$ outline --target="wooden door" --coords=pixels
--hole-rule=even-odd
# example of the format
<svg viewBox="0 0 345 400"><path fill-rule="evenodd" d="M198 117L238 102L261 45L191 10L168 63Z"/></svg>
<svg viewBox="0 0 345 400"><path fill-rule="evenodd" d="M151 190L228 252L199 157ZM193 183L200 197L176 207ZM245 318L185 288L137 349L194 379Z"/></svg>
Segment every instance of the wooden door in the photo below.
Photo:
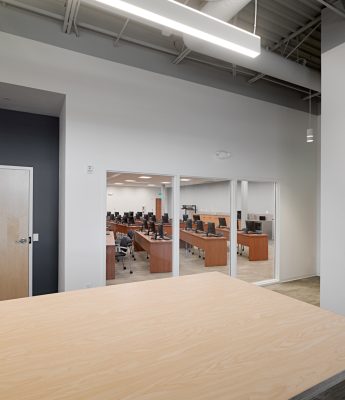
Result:
<svg viewBox="0 0 345 400"><path fill-rule="evenodd" d="M0 168L0 300L5 300L29 296L29 232L30 210L30 171L22 169L13 169L9 168Z"/></svg>
<svg viewBox="0 0 345 400"><path fill-rule="evenodd" d="M162 217L162 200L160 198L156 198L156 215L157 221L161 219Z"/></svg>

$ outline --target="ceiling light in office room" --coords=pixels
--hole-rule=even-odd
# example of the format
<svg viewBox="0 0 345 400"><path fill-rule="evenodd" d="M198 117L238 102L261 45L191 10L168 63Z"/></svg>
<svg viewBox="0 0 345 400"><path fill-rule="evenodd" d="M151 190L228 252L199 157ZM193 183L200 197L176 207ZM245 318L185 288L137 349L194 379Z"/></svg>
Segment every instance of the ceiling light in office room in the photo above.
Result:
<svg viewBox="0 0 345 400"><path fill-rule="evenodd" d="M312 103L311 92L310 90L309 101L309 117L307 133L306 140L307 143L313 143L314 141L314 131L312 127L311 128L312 122Z"/></svg>
<svg viewBox="0 0 345 400"><path fill-rule="evenodd" d="M119 182L117 182L113 184L117 185L123 185L123 183Z"/></svg>
<svg viewBox="0 0 345 400"><path fill-rule="evenodd" d="M169 28L176 32L182 33L204 41L244 55L253 58L257 57L261 51L261 40L259 36L213 17L173 0L85 0L84 2L104 8L109 11L114 11L114 9L122 15L142 23L150 23L155 26Z"/></svg>
<svg viewBox="0 0 345 400"><path fill-rule="evenodd" d="M139 179L150 179L153 177L147 176L140 176Z"/></svg>
<svg viewBox="0 0 345 400"><path fill-rule="evenodd" d="M224 150L220 150L216 152L216 155L217 159L223 160L225 159L229 159L231 155L230 152Z"/></svg>
<svg viewBox="0 0 345 400"><path fill-rule="evenodd" d="M164 181L166 182L161 182L161 184L170 184L172 182L168 181Z"/></svg>
<svg viewBox="0 0 345 400"><path fill-rule="evenodd" d="M136 183L136 181L131 179L127 179L126 181L125 179L125 182L132 183Z"/></svg>
<svg viewBox="0 0 345 400"><path fill-rule="evenodd" d="M153 184L148 184L147 186L151 187L155 187L157 185Z"/></svg>
<svg viewBox="0 0 345 400"><path fill-rule="evenodd" d="M181 178L181 182L188 182L192 180L189 178Z"/></svg>

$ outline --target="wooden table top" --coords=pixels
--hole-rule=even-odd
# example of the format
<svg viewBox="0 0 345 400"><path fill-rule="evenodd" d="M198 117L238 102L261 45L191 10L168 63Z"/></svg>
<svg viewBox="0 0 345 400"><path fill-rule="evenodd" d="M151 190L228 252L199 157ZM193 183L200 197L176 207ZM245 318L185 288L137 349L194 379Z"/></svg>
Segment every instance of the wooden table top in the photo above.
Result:
<svg viewBox="0 0 345 400"><path fill-rule="evenodd" d="M172 243L172 240L170 239L154 239L154 237L150 235L145 234L144 232L136 231L135 230L135 235L139 235L149 242L152 243L158 244L165 243Z"/></svg>
<svg viewBox="0 0 345 400"><path fill-rule="evenodd" d="M180 231L199 238L207 240L225 240L227 239L223 236L206 236L206 232L200 232L197 233L191 230L189 230L181 229Z"/></svg>
<svg viewBox="0 0 345 400"><path fill-rule="evenodd" d="M237 234L240 235L252 237L265 237L269 236L267 234L259 233L252 233L248 232L248 233L241 231L237 231Z"/></svg>
<svg viewBox="0 0 345 400"><path fill-rule="evenodd" d="M63 399L68 400L232 400L286 400L345 370L345 318L265 289L226 276L216 272L141 282L0 302L0 397L7 400Z"/></svg>

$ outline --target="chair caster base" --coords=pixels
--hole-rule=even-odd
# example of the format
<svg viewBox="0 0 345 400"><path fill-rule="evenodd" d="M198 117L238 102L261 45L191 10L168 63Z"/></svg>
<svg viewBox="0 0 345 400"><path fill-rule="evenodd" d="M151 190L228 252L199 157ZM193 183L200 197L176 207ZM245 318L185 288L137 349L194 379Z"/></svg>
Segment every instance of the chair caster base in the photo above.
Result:
<svg viewBox="0 0 345 400"><path fill-rule="evenodd" d="M133 271L130 271L130 274L133 274Z"/></svg>
<svg viewBox="0 0 345 400"><path fill-rule="evenodd" d="M125 270L128 268L124 267L122 268Z"/></svg>

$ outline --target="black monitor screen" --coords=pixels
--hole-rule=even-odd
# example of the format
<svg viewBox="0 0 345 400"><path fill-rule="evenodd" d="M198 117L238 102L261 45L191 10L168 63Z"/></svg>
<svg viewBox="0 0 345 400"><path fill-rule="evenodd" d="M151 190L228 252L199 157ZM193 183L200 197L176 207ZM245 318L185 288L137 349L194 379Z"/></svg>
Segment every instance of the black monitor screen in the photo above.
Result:
<svg viewBox="0 0 345 400"><path fill-rule="evenodd" d="M154 215L153 212L148 212L148 216L151 217Z"/></svg>
<svg viewBox="0 0 345 400"><path fill-rule="evenodd" d="M183 220L185 223L188 219L188 214L184 214L183 216Z"/></svg>
<svg viewBox="0 0 345 400"><path fill-rule="evenodd" d="M143 213L141 212L137 212L136 215L139 215L137 216L142 217L143 215Z"/></svg>
<svg viewBox="0 0 345 400"><path fill-rule="evenodd" d="M219 219L219 226L221 227L225 227L227 226L226 219L227 218L223 218L221 216Z"/></svg>
<svg viewBox="0 0 345 400"><path fill-rule="evenodd" d="M108 211L107 213L107 217L110 217L111 213L111 212Z"/></svg>
<svg viewBox="0 0 345 400"><path fill-rule="evenodd" d="M117 216L116 217L116 221L121 222L121 218L122 219L120 215L119 215Z"/></svg>
<svg viewBox="0 0 345 400"><path fill-rule="evenodd" d="M129 211L129 216L132 217L134 216L134 212L132 210L130 213Z"/></svg>
<svg viewBox="0 0 345 400"><path fill-rule="evenodd" d="M115 218L114 214L110 214L110 220L115 220Z"/></svg>
<svg viewBox="0 0 345 400"><path fill-rule="evenodd" d="M255 222L255 223L254 227L255 231L261 231L262 229L262 224L259 222Z"/></svg>
<svg viewBox="0 0 345 400"><path fill-rule="evenodd" d="M158 227L158 235L162 238L164 237L164 233L163 226L161 223Z"/></svg>
<svg viewBox="0 0 345 400"><path fill-rule="evenodd" d="M192 229L192 223L193 225L192 219L187 219L186 224L186 229Z"/></svg>
<svg viewBox="0 0 345 400"><path fill-rule="evenodd" d="M211 222L208 222L208 233L211 234L215 235L216 234L215 223Z"/></svg>
<svg viewBox="0 0 345 400"><path fill-rule="evenodd" d="M198 215L194 214L193 216L193 220L194 222L200 220L200 215Z"/></svg>
<svg viewBox="0 0 345 400"><path fill-rule="evenodd" d="M153 214L150 218L152 222L156 222L156 216L154 215Z"/></svg>
<svg viewBox="0 0 345 400"><path fill-rule="evenodd" d="M255 232L255 222L253 221L246 221L246 230L250 232Z"/></svg>
<svg viewBox="0 0 345 400"><path fill-rule="evenodd" d="M259 219L261 221L266 221L266 216L260 216Z"/></svg>
<svg viewBox="0 0 345 400"><path fill-rule="evenodd" d="M122 217L122 222L124 223L128 223L128 216L124 215L123 219Z"/></svg>
<svg viewBox="0 0 345 400"><path fill-rule="evenodd" d="M197 220L196 223L196 230L199 231L204 231L203 221L199 220Z"/></svg>
<svg viewBox="0 0 345 400"><path fill-rule="evenodd" d="M142 226L143 230L148 230L148 221L145 219L144 218Z"/></svg>
<svg viewBox="0 0 345 400"><path fill-rule="evenodd" d="M169 223L169 219L167 214L164 214L162 218L162 222L165 223Z"/></svg>
<svg viewBox="0 0 345 400"><path fill-rule="evenodd" d="M133 216L130 216L128 220L128 223L131 224L135 224L135 221Z"/></svg>
<svg viewBox="0 0 345 400"><path fill-rule="evenodd" d="M145 214L143 218L144 218L144 220L148 221L149 218L148 214Z"/></svg>
<svg viewBox="0 0 345 400"><path fill-rule="evenodd" d="M119 215L119 212L116 212L114 213L116 217L117 216Z"/></svg>
<svg viewBox="0 0 345 400"><path fill-rule="evenodd" d="M128 217L129 215L129 213L128 212L124 212L124 216Z"/></svg>
<svg viewBox="0 0 345 400"><path fill-rule="evenodd" d="M155 228L155 224L152 220L149 224L149 231L153 233L155 233L156 229Z"/></svg>
<svg viewBox="0 0 345 400"><path fill-rule="evenodd" d="M242 212L241 211L237 211L237 220L241 220L242 218Z"/></svg>

